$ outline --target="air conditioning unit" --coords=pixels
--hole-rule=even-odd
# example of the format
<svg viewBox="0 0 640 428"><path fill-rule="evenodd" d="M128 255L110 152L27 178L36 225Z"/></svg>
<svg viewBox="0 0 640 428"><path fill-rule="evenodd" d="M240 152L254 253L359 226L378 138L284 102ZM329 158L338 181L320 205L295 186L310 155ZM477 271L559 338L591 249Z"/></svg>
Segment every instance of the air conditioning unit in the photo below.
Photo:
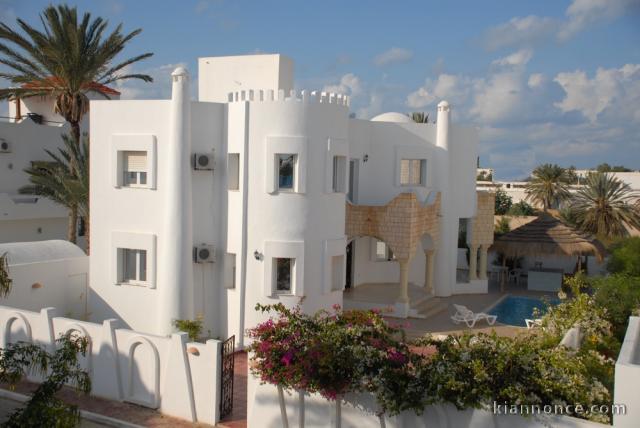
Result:
<svg viewBox="0 0 640 428"><path fill-rule="evenodd" d="M214 153L197 153L193 155L193 168L196 170L214 170Z"/></svg>
<svg viewBox="0 0 640 428"><path fill-rule="evenodd" d="M202 244L194 247L193 253L194 263L211 263L215 262L215 248L211 245Z"/></svg>
<svg viewBox="0 0 640 428"><path fill-rule="evenodd" d="M11 143L2 138L0 138L0 153L10 153L11 151Z"/></svg>

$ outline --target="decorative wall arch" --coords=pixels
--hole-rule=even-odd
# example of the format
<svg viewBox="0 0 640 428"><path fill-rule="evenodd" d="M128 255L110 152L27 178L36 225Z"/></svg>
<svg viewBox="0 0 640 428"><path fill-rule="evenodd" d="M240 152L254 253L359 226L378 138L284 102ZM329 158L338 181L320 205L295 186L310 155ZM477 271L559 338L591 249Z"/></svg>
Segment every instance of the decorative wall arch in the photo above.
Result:
<svg viewBox="0 0 640 428"><path fill-rule="evenodd" d="M155 345L148 339L139 335L130 339L128 347L128 360L129 364L128 371L128 385L125 391L125 400L133 403L152 408L158 408L160 399L160 360L158 351ZM135 351L141 346L150 348L153 354L152 367L153 375L151 392L152 398L149 400L135 396L135 379L134 375L135 365Z"/></svg>
<svg viewBox="0 0 640 428"><path fill-rule="evenodd" d="M11 335L11 329L15 320L21 320L25 328L25 332L29 343L33 342L31 325L27 319L24 315L18 312L12 312L7 319L4 326L5 330L5 334L3 335L3 339L4 343L2 345L3 348L7 346L10 343L12 343L10 339Z"/></svg>

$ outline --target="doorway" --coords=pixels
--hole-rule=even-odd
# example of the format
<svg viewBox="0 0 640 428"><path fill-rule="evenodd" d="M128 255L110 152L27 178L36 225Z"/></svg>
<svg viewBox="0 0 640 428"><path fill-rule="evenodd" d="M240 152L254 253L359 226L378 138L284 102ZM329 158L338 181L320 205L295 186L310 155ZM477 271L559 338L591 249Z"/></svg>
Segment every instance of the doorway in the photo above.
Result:
<svg viewBox="0 0 640 428"><path fill-rule="evenodd" d="M353 286L353 276L354 272L353 265L353 257L355 256L354 245L355 240L353 240L346 246L346 272L345 285L345 289L351 289Z"/></svg>

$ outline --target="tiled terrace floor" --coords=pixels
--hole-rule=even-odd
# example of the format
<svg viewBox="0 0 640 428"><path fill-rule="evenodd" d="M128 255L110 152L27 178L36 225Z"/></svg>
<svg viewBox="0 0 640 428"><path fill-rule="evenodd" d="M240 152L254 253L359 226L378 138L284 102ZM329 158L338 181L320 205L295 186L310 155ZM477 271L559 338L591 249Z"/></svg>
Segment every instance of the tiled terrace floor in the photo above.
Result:
<svg viewBox="0 0 640 428"><path fill-rule="evenodd" d="M234 383L233 406L232 413L226 417L218 424L220 427L233 428L246 428L247 424L247 377L248 373L247 360L247 356L246 352L236 352L234 362Z"/></svg>

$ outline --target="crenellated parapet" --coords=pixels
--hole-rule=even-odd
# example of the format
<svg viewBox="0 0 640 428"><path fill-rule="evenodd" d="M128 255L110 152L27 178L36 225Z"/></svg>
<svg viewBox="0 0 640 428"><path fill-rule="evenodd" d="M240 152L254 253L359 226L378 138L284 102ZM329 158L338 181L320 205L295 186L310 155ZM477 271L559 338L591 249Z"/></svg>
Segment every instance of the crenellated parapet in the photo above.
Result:
<svg viewBox="0 0 640 428"><path fill-rule="evenodd" d="M470 229L468 242L470 246L480 247L484 246L488 247L494 242L494 221L495 199L495 193L486 191L477 191L477 207L476 216L469 221Z"/></svg>
<svg viewBox="0 0 640 428"><path fill-rule="evenodd" d="M434 248L437 248L440 236L439 217L441 200L439 192L432 204L424 204L419 201L415 193L402 193L384 206L353 205L347 201L346 218L346 233L349 239L361 236L371 236L383 241L390 247L397 259L402 260L408 260L414 255L418 244L427 234Z"/></svg>
<svg viewBox="0 0 640 428"><path fill-rule="evenodd" d="M346 95L328 92L301 90L293 90L286 92L282 89L277 91L271 90L248 90L232 92L228 94L228 103L239 102L292 102L313 103L330 104L349 107L350 101L350 97Z"/></svg>

